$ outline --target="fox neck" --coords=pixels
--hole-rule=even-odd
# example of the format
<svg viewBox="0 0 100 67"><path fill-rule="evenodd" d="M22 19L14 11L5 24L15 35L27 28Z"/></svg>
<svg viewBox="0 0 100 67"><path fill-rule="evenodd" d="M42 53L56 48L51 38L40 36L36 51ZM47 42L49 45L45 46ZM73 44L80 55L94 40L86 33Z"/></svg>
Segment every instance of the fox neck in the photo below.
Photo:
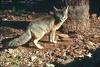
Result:
<svg viewBox="0 0 100 67"><path fill-rule="evenodd" d="M64 18L58 22L55 26L56 30L58 30L65 21L67 18Z"/></svg>
<svg viewBox="0 0 100 67"><path fill-rule="evenodd" d="M67 19L67 17L62 19L61 18L60 23L64 23Z"/></svg>
<svg viewBox="0 0 100 67"><path fill-rule="evenodd" d="M60 20L59 25L61 25L65 22L67 18L62 19L64 20Z"/></svg>

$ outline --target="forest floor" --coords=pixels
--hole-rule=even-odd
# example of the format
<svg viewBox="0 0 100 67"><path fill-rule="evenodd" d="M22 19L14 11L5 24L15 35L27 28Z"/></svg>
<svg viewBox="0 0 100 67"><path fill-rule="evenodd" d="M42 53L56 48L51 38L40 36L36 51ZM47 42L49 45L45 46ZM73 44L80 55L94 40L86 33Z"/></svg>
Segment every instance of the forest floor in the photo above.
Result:
<svg viewBox="0 0 100 67"><path fill-rule="evenodd" d="M41 50L35 47L32 41L32 39L26 44L22 46L20 46L16 48L11 48L5 49L1 46L0 47L0 67L100 67L100 18L92 19L94 18L90 19L91 27L90 31L88 33L80 34L76 33L68 35L69 34L64 34L58 31L57 30L57 35L56 37L58 42L59 43L55 44L49 42L48 34L44 36L41 40L42 45L43 43L44 49ZM25 31L22 29L17 29L9 27L1 26L3 25L2 23L4 22L0 22L0 45L3 45L2 42L4 40L8 38L14 38L14 37L22 35ZM31 15L27 16L27 19L26 17L22 17L10 15L2 16L2 20L5 21L11 21L9 20L16 21L22 21L26 19L26 21L30 21L32 19Z"/></svg>

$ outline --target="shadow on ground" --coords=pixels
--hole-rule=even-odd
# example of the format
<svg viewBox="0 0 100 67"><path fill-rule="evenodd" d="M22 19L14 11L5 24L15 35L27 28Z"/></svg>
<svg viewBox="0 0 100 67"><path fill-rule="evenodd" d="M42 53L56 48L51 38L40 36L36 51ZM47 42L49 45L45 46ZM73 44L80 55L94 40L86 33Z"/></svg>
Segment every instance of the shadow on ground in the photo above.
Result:
<svg viewBox="0 0 100 67"><path fill-rule="evenodd" d="M100 48L96 49L96 50L97 51L93 52L93 54L91 58L87 57L82 58L81 60L81 57L79 61L79 58L74 60L74 61L68 64L64 64L54 63L56 67L100 67Z"/></svg>
<svg viewBox="0 0 100 67"><path fill-rule="evenodd" d="M9 27L17 29L26 29L26 27L27 27L29 23L25 21L1 21L0 23L0 27L4 27L2 26L7 27Z"/></svg>

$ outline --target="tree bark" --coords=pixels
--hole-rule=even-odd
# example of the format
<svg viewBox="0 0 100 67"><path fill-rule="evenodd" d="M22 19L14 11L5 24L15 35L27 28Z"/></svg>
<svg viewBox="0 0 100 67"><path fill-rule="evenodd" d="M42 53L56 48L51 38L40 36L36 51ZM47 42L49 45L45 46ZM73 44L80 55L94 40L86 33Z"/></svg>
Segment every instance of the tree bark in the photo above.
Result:
<svg viewBox="0 0 100 67"><path fill-rule="evenodd" d="M90 25L89 20L89 1L87 0L71 0L70 2L69 13L69 17L67 21L63 24L63 32L67 33L70 32L83 33L89 30Z"/></svg>

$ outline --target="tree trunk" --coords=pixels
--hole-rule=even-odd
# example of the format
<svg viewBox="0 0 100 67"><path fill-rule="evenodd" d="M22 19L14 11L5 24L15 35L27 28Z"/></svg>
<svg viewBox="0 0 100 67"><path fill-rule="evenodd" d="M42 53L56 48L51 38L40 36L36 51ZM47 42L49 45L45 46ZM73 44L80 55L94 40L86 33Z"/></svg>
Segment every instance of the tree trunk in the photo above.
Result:
<svg viewBox="0 0 100 67"><path fill-rule="evenodd" d="M89 30L90 25L89 20L89 1L87 0L71 0L70 2L69 13L69 17L67 21L63 24L63 32L67 33L70 32L83 33Z"/></svg>

